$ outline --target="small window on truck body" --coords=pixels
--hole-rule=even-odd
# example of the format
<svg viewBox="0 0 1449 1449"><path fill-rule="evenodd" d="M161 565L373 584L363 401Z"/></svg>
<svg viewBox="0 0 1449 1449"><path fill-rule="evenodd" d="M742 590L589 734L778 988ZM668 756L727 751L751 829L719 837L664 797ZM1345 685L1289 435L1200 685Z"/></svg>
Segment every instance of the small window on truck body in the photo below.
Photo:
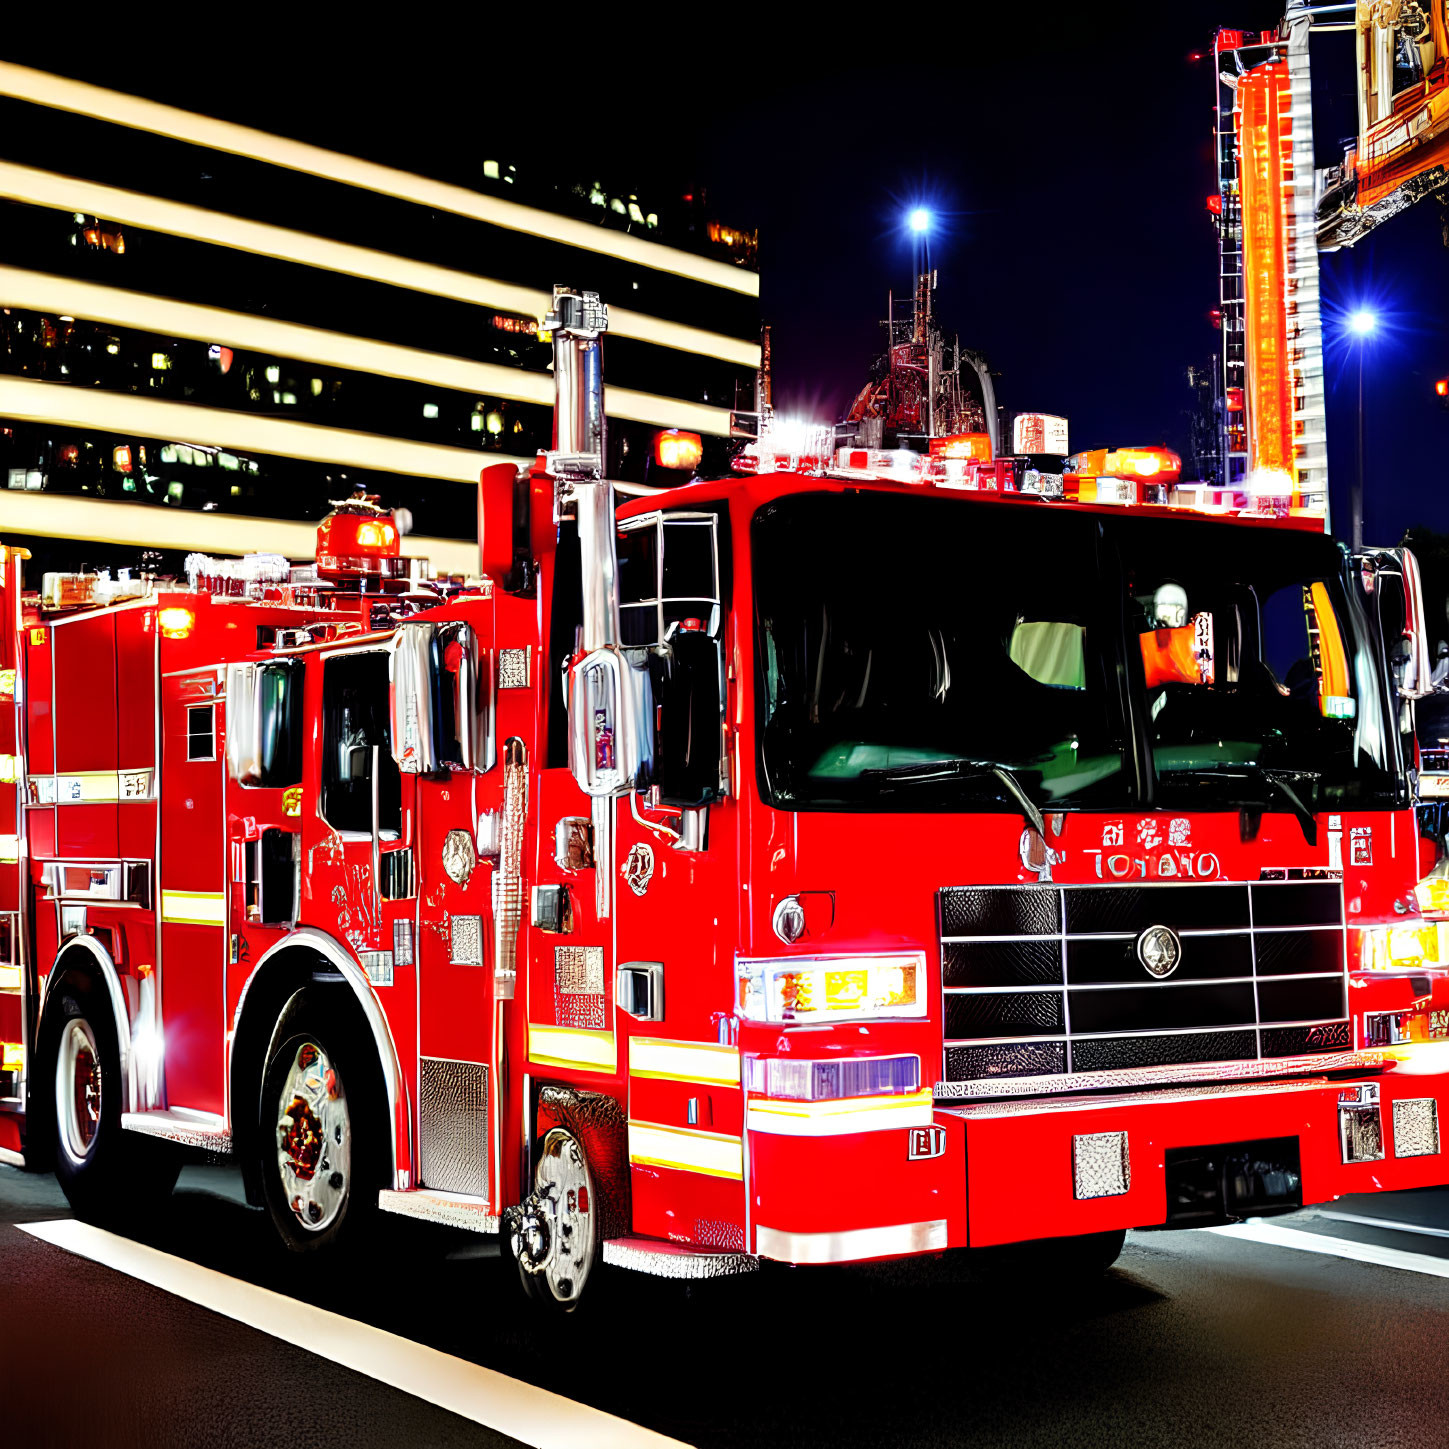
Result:
<svg viewBox="0 0 1449 1449"><path fill-rule="evenodd" d="M187 710L187 761L205 761L216 759L215 738L215 708L213 704L190 706Z"/></svg>

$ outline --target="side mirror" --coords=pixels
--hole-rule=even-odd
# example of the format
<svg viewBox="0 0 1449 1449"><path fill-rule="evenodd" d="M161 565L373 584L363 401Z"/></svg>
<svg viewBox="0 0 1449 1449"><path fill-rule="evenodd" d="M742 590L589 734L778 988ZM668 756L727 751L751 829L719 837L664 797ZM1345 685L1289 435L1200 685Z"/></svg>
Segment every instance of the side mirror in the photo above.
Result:
<svg viewBox="0 0 1449 1449"><path fill-rule="evenodd" d="M649 768L653 753L650 726L654 713L649 672L626 662L617 649L604 647L585 656L572 666L568 686L569 743L570 767L581 789L591 797L609 796L634 789Z"/></svg>
<svg viewBox="0 0 1449 1449"><path fill-rule="evenodd" d="M391 643L389 665L389 695L392 753L399 770L405 773L433 773L439 769L439 758L433 728L433 681L431 663L436 626L430 622L409 623L399 627Z"/></svg>
<svg viewBox="0 0 1449 1449"><path fill-rule="evenodd" d="M294 659L268 662L229 664L227 671L227 760L230 779L247 786L272 788L299 785L302 777L302 664Z"/></svg>
<svg viewBox="0 0 1449 1449"><path fill-rule="evenodd" d="M668 652L655 662L658 708L652 779L658 790L660 804L685 810L707 805L723 797L725 779L723 730L725 701L723 656L720 642L701 630L678 628L671 634Z"/></svg>
<svg viewBox="0 0 1449 1449"><path fill-rule="evenodd" d="M1408 647L1408 654L1399 692L1406 698L1418 699L1432 693L1432 666L1429 653L1428 630L1420 571L1416 558L1410 550L1404 548L1401 553L1405 602L1404 640Z"/></svg>
<svg viewBox="0 0 1449 1449"><path fill-rule="evenodd" d="M435 721L434 737L444 765L456 769L486 772L496 762L492 728L493 678L488 655L480 649L473 629L464 622L448 622L437 626L433 644L434 663L439 680L432 696L442 717Z"/></svg>

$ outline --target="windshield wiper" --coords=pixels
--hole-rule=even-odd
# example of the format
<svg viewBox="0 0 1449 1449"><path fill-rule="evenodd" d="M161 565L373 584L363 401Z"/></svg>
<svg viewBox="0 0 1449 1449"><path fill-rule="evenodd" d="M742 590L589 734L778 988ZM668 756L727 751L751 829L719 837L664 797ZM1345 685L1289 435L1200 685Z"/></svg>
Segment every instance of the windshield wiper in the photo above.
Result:
<svg viewBox="0 0 1449 1449"><path fill-rule="evenodd" d="M1181 771L1173 771L1171 774L1245 781L1260 780L1269 785L1279 800L1286 805L1299 821L1307 844L1311 847L1317 846L1318 831L1316 815L1306 804L1290 782L1291 778L1306 777L1316 782L1321 779L1321 771L1284 771L1254 763L1245 763L1243 769L1227 769L1217 766L1204 766Z"/></svg>
<svg viewBox="0 0 1449 1449"><path fill-rule="evenodd" d="M869 768L860 772L860 779L870 778L893 783L910 783L952 779L995 780L1001 788L997 793L997 799L1009 798L1019 805L1024 816L1045 840L1045 822L1041 811L1011 771L1004 766L962 759L942 759L892 767Z"/></svg>

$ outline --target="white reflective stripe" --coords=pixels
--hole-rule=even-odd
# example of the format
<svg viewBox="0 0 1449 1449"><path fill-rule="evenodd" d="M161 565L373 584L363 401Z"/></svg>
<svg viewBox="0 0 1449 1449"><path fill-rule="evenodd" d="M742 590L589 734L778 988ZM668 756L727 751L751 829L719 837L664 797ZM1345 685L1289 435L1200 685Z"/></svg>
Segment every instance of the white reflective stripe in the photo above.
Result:
<svg viewBox="0 0 1449 1449"><path fill-rule="evenodd" d="M781 1135L828 1136L932 1125L934 1111L931 1090L925 1089L905 1096L844 1099L806 1102L769 1099L753 1099L748 1102L746 1123L749 1130Z"/></svg>
<svg viewBox="0 0 1449 1449"><path fill-rule="evenodd" d="M629 1070L633 1076L709 1083L738 1084L741 1079L739 1048L711 1043L692 1042L636 1037L629 1041Z"/></svg>
<svg viewBox="0 0 1449 1449"><path fill-rule="evenodd" d="M93 215L178 237L292 262L471 304L542 319L553 304L551 293L380 251L12 163L0 162L0 196L30 204ZM618 308L609 308L609 334L712 357L741 366L760 367L760 345Z"/></svg>
<svg viewBox="0 0 1449 1449"><path fill-rule="evenodd" d="M168 890L161 891L162 920L166 922L212 925L224 925L226 917L225 913L226 905L224 892L195 892Z"/></svg>
<svg viewBox="0 0 1449 1449"><path fill-rule="evenodd" d="M537 1025L529 1023L529 1061L537 1063L615 1072L617 1063L614 1032Z"/></svg>
<svg viewBox="0 0 1449 1449"><path fill-rule="evenodd" d="M513 1441L544 1449L687 1449L684 1444L605 1412L360 1321L321 1309L309 1301L264 1288L77 1221L58 1220L25 1224L20 1230L43 1242L88 1259L325 1360L489 1428Z"/></svg>
<svg viewBox="0 0 1449 1449"><path fill-rule="evenodd" d="M1362 1243L1297 1229L1286 1228L1260 1219L1250 1219L1242 1223L1210 1227L1206 1231L1239 1240L1353 1260L1384 1267L1412 1271L1449 1279L1449 1259L1366 1243Z"/></svg>
<svg viewBox="0 0 1449 1449"><path fill-rule="evenodd" d="M797 1264L841 1263L943 1250L948 1246L946 1220L931 1221L830 1232L800 1233L780 1230L761 1225L756 1228L756 1250L760 1256Z"/></svg>
<svg viewBox="0 0 1449 1449"><path fill-rule="evenodd" d="M283 521L38 492L9 491L4 494L6 528L16 533L81 541L139 544L152 548L225 555L259 552L279 553L291 559L312 559L316 545L316 523ZM427 557L435 571L469 576L479 573L479 555L476 543L409 535L402 540L406 555Z"/></svg>
<svg viewBox="0 0 1449 1449"><path fill-rule="evenodd" d="M0 863L16 863L19 857L18 840L18 834L0 834Z"/></svg>
<svg viewBox="0 0 1449 1449"><path fill-rule="evenodd" d="M735 1179L743 1179L743 1148L741 1138L631 1119L628 1125L630 1162L637 1165L670 1168Z"/></svg>
<svg viewBox="0 0 1449 1449"><path fill-rule="evenodd" d="M85 771L54 775L27 775L27 785L30 802L34 804L55 804L111 802L122 800L146 801L152 799L152 769L111 771Z"/></svg>
<svg viewBox="0 0 1449 1449"><path fill-rule="evenodd" d="M250 158L556 241L753 296L759 296L759 275L731 264L677 250L650 239L605 230L595 225L261 131L12 63L0 62L0 94Z"/></svg>
<svg viewBox="0 0 1449 1449"><path fill-rule="evenodd" d="M555 398L552 375L434 353L244 313L178 301L17 268L0 266L0 304L66 315L178 337L258 351L292 359L436 385L467 392L552 406ZM655 426L729 436L730 410L609 386L605 398L608 417Z"/></svg>

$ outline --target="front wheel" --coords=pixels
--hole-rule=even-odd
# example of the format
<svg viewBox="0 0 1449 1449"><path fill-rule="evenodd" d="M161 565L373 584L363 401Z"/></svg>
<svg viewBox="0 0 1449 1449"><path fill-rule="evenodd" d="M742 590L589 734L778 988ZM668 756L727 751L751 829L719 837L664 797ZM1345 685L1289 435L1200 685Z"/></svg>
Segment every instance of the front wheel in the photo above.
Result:
<svg viewBox="0 0 1449 1449"><path fill-rule="evenodd" d="M55 1043L52 1099L56 1178L77 1216L92 1220L118 1221L140 1217L171 1191L180 1172L181 1156L169 1145L121 1128L123 1090L116 1033L105 1003L62 987L54 1003Z"/></svg>
<svg viewBox="0 0 1449 1449"><path fill-rule="evenodd" d="M374 1198L377 1184L371 1144L379 1120L370 1108L368 1062L343 1012L323 1009L330 1004L320 991L304 990L292 997L273 1036L273 1046L263 1079L257 1140L264 1197L272 1222L288 1247L297 1252L315 1252L356 1236L369 1213L369 1187Z"/></svg>
<svg viewBox="0 0 1449 1449"><path fill-rule="evenodd" d="M538 1148L533 1190L521 1205L505 1214L505 1234L527 1296L547 1309L573 1312L598 1262L601 1250L597 1230L597 1206L587 1160L581 1144L567 1128L553 1127Z"/></svg>

